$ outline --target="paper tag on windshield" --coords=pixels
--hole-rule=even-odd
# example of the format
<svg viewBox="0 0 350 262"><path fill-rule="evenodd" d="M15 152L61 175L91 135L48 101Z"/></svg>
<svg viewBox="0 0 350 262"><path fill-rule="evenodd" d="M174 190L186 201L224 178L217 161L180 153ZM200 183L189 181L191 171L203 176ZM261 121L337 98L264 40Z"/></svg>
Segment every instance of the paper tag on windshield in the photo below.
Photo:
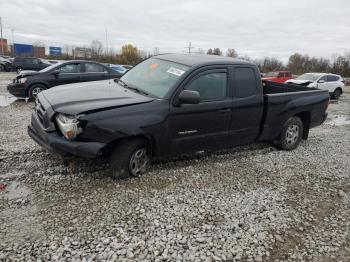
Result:
<svg viewBox="0 0 350 262"><path fill-rule="evenodd" d="M169 73L177 76L181 76L185 71L182 70L177 68L171 67L166 71Z"/></svg>

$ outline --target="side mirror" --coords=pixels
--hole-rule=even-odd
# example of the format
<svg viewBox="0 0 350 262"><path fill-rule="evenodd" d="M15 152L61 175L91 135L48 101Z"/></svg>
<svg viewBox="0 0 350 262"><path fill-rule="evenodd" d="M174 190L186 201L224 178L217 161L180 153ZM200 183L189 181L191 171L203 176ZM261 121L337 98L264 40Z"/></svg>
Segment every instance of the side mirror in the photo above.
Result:
<svg viewBox="0 0 350 262"><path fill-rule="evenodd" d="M200 101L200 95L198 91L186 90L182 90L179 95L178 97L179 101L179 104L198 104Z"/></svg>
<svg viewBox="0 0 350 262"><path fill-rule="evenodd" d="M325 80L319 80L318 83L325 83Z"/></svg>
<svg viewBox="0 0 350 262"><path fill-rule="evenodd" d="M56 76L59 74L60 74L60 70L58 69L56 69L51 73Z"/></svg>

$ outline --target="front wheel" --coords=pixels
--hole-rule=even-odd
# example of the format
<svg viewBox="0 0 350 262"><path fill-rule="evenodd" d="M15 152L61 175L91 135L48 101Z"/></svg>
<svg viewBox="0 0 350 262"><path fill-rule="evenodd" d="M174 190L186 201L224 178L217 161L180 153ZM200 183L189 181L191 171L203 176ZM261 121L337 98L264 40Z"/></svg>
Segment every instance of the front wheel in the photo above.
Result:
<svg viewBox="0 0 350 262"><path fill-rule="evenodd" d="M28 91L29 98L31 101L35 101L36 98L39 93L47 89L46 88L46 87L40 84L34 84L34 85L30 87L29 92Z"/></svg>
<svg viewBox="0 0 350 262"><path fill-rule="evenodd" d="M274 143L275 146L280 149L287 150L292 150L296 148L298 146L302 139L303 131L303 124L302 120L298 117L291 117L285 124L279 137Z"/></svg>
<svg viewBox="0 0 350 262"><path fill-rule="evenodd" d="M130 177L138 177L143 175L147 170L150 164L151 157L150 156L150 151L148 147L148 143L142 139L134 139L130 140L121 141L115 149L112 154L109 161L111 172L112 178L123 179Z"/></svg>

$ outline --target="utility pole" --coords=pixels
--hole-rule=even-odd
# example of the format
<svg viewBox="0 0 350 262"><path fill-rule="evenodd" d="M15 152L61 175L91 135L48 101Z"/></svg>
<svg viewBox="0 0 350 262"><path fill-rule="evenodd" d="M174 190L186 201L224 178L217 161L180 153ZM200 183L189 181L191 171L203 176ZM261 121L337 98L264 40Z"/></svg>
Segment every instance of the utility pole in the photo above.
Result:
<svg viewBox="0 0 350 262"><path fill-rule="evenodd" d="M107 28L105 28L105 32L106 44L106 49L105 54L107 57L108 49L108 41Z"/></svg>
<svg viewBox="0 0 350 262"><path fill-rule="evenodd" d="M3 37L2 22L2 18L0 15L0 24L1 38L1 54L4 55L4 42Z"/></svg>
<svg viewBox="0 0 350 262"><path fill-rule="evenodd" d="M13 28L11 29L12 35L12 56L14 57L15 52L14 47L15 49L14 44L14 29Z"/></svg>
<svg viewBox="0 0 350 262"><path fill-rule="evenodd" d="M186 48L188 49L188 54L191 54L191 50L195 47L193 47L191 42L189 42L189 46L185 47Z"/></svg>

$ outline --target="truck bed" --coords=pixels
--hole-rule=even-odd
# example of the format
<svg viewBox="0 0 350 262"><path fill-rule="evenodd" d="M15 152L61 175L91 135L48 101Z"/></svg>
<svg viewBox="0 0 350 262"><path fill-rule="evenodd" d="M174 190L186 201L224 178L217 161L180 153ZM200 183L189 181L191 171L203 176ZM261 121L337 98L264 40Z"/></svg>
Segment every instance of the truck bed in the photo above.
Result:
<svg viewBox="0 0 350 262"><path fill-rule="evenodd" d="M289 84L279 83L268 81L262 81L263 85L263 94L269 94L288 93L293 92L308 91L312 91L319 90L319 89L307 87L301 85L293 84Z"/></svg>
<svg viewBox="0 0 350 262"><path fill-rule="evenodd" d="M292 84L275 83L268 81L263 81L264 107L262 132L259 140L269 140L278 136L278 133L281 129L283 125L291 115L299 115L308 119L311 128L322 123L325 117L324 114L329 102L329 95L327 90L321 90L314 88L310 88L303 86Z"/></svg>

